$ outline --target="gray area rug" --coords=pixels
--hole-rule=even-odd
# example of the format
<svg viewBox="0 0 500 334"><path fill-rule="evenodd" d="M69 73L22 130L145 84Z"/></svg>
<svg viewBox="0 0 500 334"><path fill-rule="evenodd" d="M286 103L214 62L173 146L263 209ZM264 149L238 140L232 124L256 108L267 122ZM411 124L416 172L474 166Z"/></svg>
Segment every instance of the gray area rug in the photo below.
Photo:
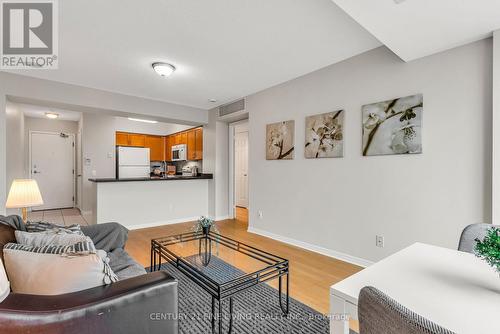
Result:
<svg viewBox="0 0 500 334"><path fill-rule="evenodd" d="M282 313L279 306L278 291L266 284L260 284L240 293L233 297L234 310L233 333L238 334L263 334L274 333L307 334L329 334L329 319L311 308L294 299L290 298L290 314L286 318ZM179 280L179 307L180 317L179 321L181 334L204 334L211 333L210 313L211 309L211 296L171 264L162 264L161 269L167 272ZM234 276L239 270L216 257L212 257L210 268L217 268L217 276L221 277ZM228 322L229 302L225 300L223 308L226 318L223 323L223 334L228 332Z"/></svg>

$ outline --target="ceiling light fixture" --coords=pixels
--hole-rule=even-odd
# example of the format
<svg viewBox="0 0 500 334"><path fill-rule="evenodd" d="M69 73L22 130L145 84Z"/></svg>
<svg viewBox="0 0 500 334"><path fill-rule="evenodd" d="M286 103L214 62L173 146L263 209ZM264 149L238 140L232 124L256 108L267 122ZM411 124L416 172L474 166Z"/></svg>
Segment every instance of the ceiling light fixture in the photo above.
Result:
<svg viewBox="0 0 500 334"><path fill-rule="evenodd" d="M214 103L218 101L215 99L209 99L208 101L212 103Z"/></svg>
<svg viewBox="0 0 500 334"><path fill-rule="evenodd" d="M156 73L160 75L160 76L167 77L171 75L176 69L175 66L171 65L171 64L159 62L156 62L152 64L152 66Z"/></svg>
<svg viewBox="0 0 500 334"><path fill-rule="evenodd" d="M57 119L59 116L59 114L51 112L46 112L45 115L48 118L53 119Z"/></svg>
<svg viewBox="0 0 500 334"><path fill-rule="evenodd" d="M127 118L131 121L134 121L139 122L155 124L159 122L155 120L140 119L136 118Z"/></svg>

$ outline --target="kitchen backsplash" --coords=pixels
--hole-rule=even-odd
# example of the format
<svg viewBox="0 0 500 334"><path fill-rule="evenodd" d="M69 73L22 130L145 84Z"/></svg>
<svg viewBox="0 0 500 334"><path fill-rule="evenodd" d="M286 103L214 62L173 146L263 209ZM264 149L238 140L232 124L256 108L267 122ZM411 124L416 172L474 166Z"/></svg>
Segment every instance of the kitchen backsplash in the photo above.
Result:
<svg viewBox="0 0 500 334"><path fill-rule="evenodd" d="M160 168L161 172L165 172L166 166L172 165L176 166L176 170L177 174L182 172L182 168L188 166L192 167L193 166L197 166L200 173L203 169L203 165L202 161L177 161L175 162L166 162L166 164L162 162L151 162L151 171L155 168Z"/></svg>

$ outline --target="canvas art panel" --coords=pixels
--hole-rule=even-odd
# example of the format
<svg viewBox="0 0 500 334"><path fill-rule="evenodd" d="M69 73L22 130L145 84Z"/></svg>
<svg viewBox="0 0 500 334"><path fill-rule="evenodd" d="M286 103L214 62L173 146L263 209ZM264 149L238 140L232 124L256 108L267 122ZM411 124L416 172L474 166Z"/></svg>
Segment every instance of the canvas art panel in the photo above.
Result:
<svg viewBox="0 0 500 334"><path fill-rule="evenodd" d="M306 158L328 158L343 157L344 153L343 137L344 119L344 110L337 110L337 111L314 115L306 117L305 128L305 148L304 153Z"/></svg>
<svg viewBox="0 0 500 334"><path fill-rule="evenodd" d="M295 120L290 120L277 123L269 124L266 127L266 160L290 160L294 158L294 140Z"/></svg>
<svg viewBox="0 0 500 334"><path fill-rule="evenodd" d="M419 94L367 105L362 107L363 136L363 156L403 154L418 154L422 152L422 129L423 95Z"/></svg>

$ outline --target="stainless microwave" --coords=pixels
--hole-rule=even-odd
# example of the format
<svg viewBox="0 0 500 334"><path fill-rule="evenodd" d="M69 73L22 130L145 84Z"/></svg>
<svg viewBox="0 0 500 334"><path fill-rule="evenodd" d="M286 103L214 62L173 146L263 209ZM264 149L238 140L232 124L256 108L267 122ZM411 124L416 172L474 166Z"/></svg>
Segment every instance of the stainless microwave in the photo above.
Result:
<svg viewBox="0 0 500 334"><path fill-rule="evenodd" d="M187 160L187 145L183 144L179 144L181 145L176 145L172 146L172 161L183 161Z"/></svg>

